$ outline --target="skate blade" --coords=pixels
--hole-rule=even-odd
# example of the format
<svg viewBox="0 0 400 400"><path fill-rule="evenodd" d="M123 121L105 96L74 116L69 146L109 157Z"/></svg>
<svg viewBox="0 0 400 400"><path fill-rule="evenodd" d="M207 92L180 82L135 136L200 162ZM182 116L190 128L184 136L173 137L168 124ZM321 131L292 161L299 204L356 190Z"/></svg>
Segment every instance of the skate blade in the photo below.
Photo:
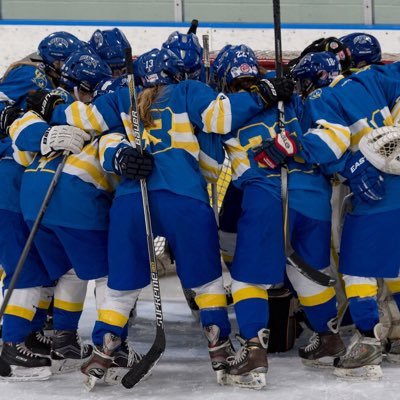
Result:
<svg viewBox="0 0 400 400"><path fill-rule="evenodd" d="M0 376L0 381L13 382L18 382L41 381L48 380L52 374L50 368L51 367L43 367L29 368L17 366L11 366L12 373L9 377L4 377Z"/></svg>
<svg viewBox="0 0 400 400"><path fill-rule="evenodd" d="M92 391L94 388L96 384L100 379L92 375L88 375L84 382L84 389L88 392Z"/></svg>
<svg viewBox="0 0 400 400"><path fill-rule="evenodd" d="M130 368L116 367L111 367L109 368L108 368L104 376L104 382L109 385L116 385L120 383L122 379L130 370Z"/></svg>
<svg viewBox="0 0 400 400"><path fill-rule="evenodd" d="M383 372L380 365L368 365L357 368L349 369L343 368L334 368L334 375L339 378L347 380L380 380L383 376Z"/></svg>
<svg viewBox="0 0 400 400"><path fill-rule="evenodd" d="M52 363L51 368L52 373L55 374L60 374L72 372L78 370L84 362L86 362L89 358L88 356L87 358L81 359L67 359L57 360L51 359Z"/></svg>
<svg viewBox="0 0 400 400"><path fill-rule="evenodd" d="M266 380L267 372L252 372L245 375L233 375L226 373L225 384L238 387L259 390L263 388L267 385Z"/></svg>
<svg viewBox="0 0 400 400"><path fill-rule="evenodd" d="M326 369L333 368L334 357L324 357L314 360L305 359L301 358L302 364L307 367L322 369Z"/></svg>
<svg viewBox="0 0 400 400"><path fill-rule="evenodd" d="M222 369L223 370L217 370L216 373L217 379L217 383L220 385L226 385L226 370Z"/></svg>
<svg viewBox="0 0 400 400"><path fill-rule="evenodd" d="M400 354L388 353L387 353L385 358L387 362L394 364L400 364Z"/></svg>

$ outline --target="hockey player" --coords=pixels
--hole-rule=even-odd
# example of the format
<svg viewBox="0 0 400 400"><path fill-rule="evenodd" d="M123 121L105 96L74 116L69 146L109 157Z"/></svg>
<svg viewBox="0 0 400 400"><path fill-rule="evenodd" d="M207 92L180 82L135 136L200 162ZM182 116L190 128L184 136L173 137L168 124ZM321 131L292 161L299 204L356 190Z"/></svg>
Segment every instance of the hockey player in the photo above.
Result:
<svg viewBox="0 0 400 400"><path fill-rule="evenodd" d="M1 153L0 172L1 178L0 203L1 224L0 235L0 261L7 274L4 284L6 290L29 233L21 214L19 199L20 184L24 169L31 161L28 153L13 151L11 140L8 136L8 127L21 113L21 109L25 107L25 97L29 90L51 89L55 86L53 78L59 76L59 67L72 51L81 45L79 40L66 32L57 32L46 37L40 42L38 50L45 65L26 60L12 64L7 70L0 84L2 95L0 106ZM50 354L50 340L41 333L46 318L47 310L50 303L52 289L40 288L41 285L52 285L35 247L33 247L27 258L25 267L5 313L3 332L4 343L1 358L12 365L13 373L9 380L26 380L45 379L50 376L48 358L42 357ZM13 246L8 245L12 242Z"/></svg>
<svg viewBox="0 0 400 400"><path fill-rule="evenodd" d="M351 69L356 70L356 71L366 66L376 64L380 64L382 56L381 47L379 42L376 37L372 35L358 32L349 34L340 38L340 41L350 50L351 56Z"/></svg>
<svg viewBox="0 0 400 400"><path fill-rule="evenodd" d="M52 280L57 280L54 297L54 310L53 314L54 334L51 349L52 371L56 373L67 371L77 366L90 355L92 347L82 344L77 333L78 323L81 314L86 293L87 279L97 279L97 297L101 298L101 286L105 286L108 268L107 257L108 211L116 182L114 178L103 173L98 161L98 138L85 145L91 138L89 134L77 128L66 126L50 126L36 114L28 112L11 126L10 133L15 145L19 150L34 153L34 159L24 173L21 188L21 208L25 220L31 226L37 215L54 173L62 158L61 151L73 153L68 158L59 181L35 238L36 247ZM111 77L111 70L101 59L91 53L77 51L66 60L61 69L60 87L56 92L60 100L70 103L75 99L90 101L96 84L102 79Z"/></svg>
<svg viewBox="0 0 400 400"><path fill-rule="evenodd" d="M398 358L400 334L397 329L389 330L389 336L385 337L379 321L377 298L377 278L383 278L394 287L398 285L400 257L398 242L399 238L396 222L400 213L398 201L400 186L400 177L385 173L374 168L358 149L358 143L364 135L382 126L397 124L399 117L399 103L400 87L397 79L384 72L387 67L383 66L362 71L339 83L328 92L316 91L306 101L306 118L308 129L300 138L306 159L323 164L332 171L339 172L347 181L353 193L353 211L346 215L341 243L339 271L344 274L344 281L351 314L357 330L344 356L335 360L335 375L342 377L349 377L378 379L382 377L382 342L386 343L387 358L394 361ZM271 149L265 148L264 155L277 159L285 153L271 142Z"/></svg>
<svg viewBox="0 0 400 400"><path fill-rule="evenodd" d="M103 165L106 171L115 172L124 178L118 187L110 215L109 252L110 269L105 303L100 311L93 335L93 339L96 349L92 359L81 368L85 374L101 377L111 362L114 350L119 345L121 332L129 317L129 313L141 289L150 283L150 277L142 203L138 179L149 176L148 187L154 233L166 237L176 257L177 271L184 288L193 288L196 292L203 326L207 329L212 327L213 337L209 347L210 355L215 370L220 370L226 366L226 357L231 354L231 346L229 341L230 325L227 317L225 292L223 286L215 218L209 204L205 182L198 169L199 145L193 133L195 125L206 132L225 133L242 125L250 115L260 112L268 104L273 104L293 89L284 81L262 82L253 89L258 93L239 93L228 96L221 94L216 96L212 89L202 83L191 80L179 82L183 74L183 62L167 49L151 51L142 56L138 64L145 90L141 93L138 105L144 128L143 138L146 151L142 156L131 144L133 140L131 127L127 118L130 100L128 91L122 88L111 94L102 96L91 106L85 108L82 104L69 106L45 107L40 93L32 97L31 105L37 111L42 110L47 117L52 114L52 121L62 123L73 110L80 110L80 118L74 120L82 129L111 130L123 122L127 132L126 136L107 135L100 142L104 149L100 151Z"/></svg>
<svg viewBox="0 0 400 400"><path fill-rule="evenodd" d="M317 165L305 162L302 158L297 157L287 161L288 176L289 219L292 245L295 251L310 265L329 274L330 264L331 230L331 188L330 177L325 175ZM308 321L315 333L311 338L309 344L299 348L299 355L305 365L320 367L333 366L334 358L345 354L345 347L337 330L337 315L335 289L331 287L327 288L312 282L288 265L287 274L297 294ZM298 63L292 71L292 75L297 84L297 91L304 100L320 87L323 92L331 89L326 87L339 77L341 69L338 59L334 53L328 52L306 54ZM302 116L302 105L297 115Z"/></svg>
<svg viewBox="0 0 400 400"><path fill-rule="evenodd" d="M186 34L175 31L169 35L168 39L163 43L162 47L170 50L176 54L184 63L184 69L187 79L201 80L204 81L203 72L204 74L203 61L203 50L196 35L192 33Z"/></svg>
<svg viewBox="0 0 400 400"><path fill-rule="evenodd" d="M277 128L277 109L270 109L256 115L238 130L234 130L222 138L227 153L231 161L233 184L243 191L242 212L238 221L236 247L232 263L229 268L232 279L232 296L240 333L238 337L241 347L234 357L229 357L225 380L227 384L243 387L261 388L266 385L266 374L268 369L267 352L269 331L267 329L269 316L268 297L267 289L274 284L281 283L284 279L285 260L284 253L282 207L280 192L280 170L270 171L253 159L252 147L267 138L275 137ZM230 93L242 91L250 91L260 80L259 66L253 51L244 45L226 48L220 57L215 72L215 79L220 89ZM299 124L293 106L289 104L286 129L293 133L299 131Z"/></svg>
<svg viewBox="0 0 400 400"><path fill-rule="evenodd" d="M117 77L126 74L125 54L125 50L131 47L130 44L122 31L117 28L110 30L96 30L92 35L89 41L89 44L102 60L108 64L112 71L112 76Z"/></svg>

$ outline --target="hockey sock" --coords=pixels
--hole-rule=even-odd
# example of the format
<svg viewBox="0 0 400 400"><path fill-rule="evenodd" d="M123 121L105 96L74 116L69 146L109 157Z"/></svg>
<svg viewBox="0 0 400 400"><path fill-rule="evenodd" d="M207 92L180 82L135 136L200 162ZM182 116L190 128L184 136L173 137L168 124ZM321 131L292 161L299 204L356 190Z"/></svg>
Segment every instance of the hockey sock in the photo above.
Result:
<svg viewBox="0 0 400 400"><path fill-rule="evenodd" d="M379 316L378 307L377 303L376 298L371 297L363 298L357 297L353 297L349 299L349 306L352 317L354 322L356 326L362 333L366 333L366 336L369 336L368 332L373 330L374 326L379 322Z"/></svg>
<svg viewBox="0 0 400 400"><path fill-rule="evenodd" d="M307 306L302 304L304 311L311 326L315 332L322 333L328 331L328 327L327 323L333 318L337 316L336 301L336 296L323 303L317 305L313 305Z"/></svg>
<svg viewBox="0 0 400 400"><path fill-rule="evenodd" d="M220 329L220 338L227 338L231 332L231 328L226 307L220 307L222 308L206 309L200 309L200 318L202 326L205 327L212 325L217 325Z"/></svg>
<svg viewBox="0 0 400 400"><path fill-rule="evenodd" d="M265 285L259 285L249 284L233 280L232 287L232 293L237 320L239 326L240 334L244 339L250 339L257 336L259 330L267 327L269 318L268 294Z"/></svg>

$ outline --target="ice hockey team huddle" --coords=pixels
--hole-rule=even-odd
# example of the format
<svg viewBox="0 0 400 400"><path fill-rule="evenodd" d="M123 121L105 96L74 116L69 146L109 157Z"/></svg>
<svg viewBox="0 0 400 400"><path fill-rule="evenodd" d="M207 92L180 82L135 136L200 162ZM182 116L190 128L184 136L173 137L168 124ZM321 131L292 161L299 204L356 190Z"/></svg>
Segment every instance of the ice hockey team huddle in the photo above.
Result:
<svg viewBox="0 0 400 400"><path fill-rule="evenodd" d="M40 41L37 52L9 66L0 83L0 261L3 271L3 295L7 290L43 204L47 205L3 315L0 381L26 381L51 379L51 375L78 369L86 376L87 387L117 384L130 372L143 367L145 358L128 343L128 321L142 290L152 282L142 192L145 181L154 236L166 237L183 290L193 297L187 301L197 309L211 363L218 384L260 389L268 384L268 345L276 327L270 323L269 290L283 284L294 293L308 327L314 332L308 344L297 349L305 367L331 367L335 376L348 379L381 379L386 362L400 363L400 215L400 63L382 64L380 44L375 37L364 32L315 40L278 75L261 67L253 50L244 44L223 46L209 68L196 34L173 32L160 47L128 60L125 50L131 46L118 28L94 32L88 43L67 32L54 32ZM83 344L77 331L89 279L94 281L97 315L90 344ZM230 181L218 219L214 214L206 184L216 184L226 157L230 163ZM341 220L332 222L332 190L340 188ZM234 339L227 311L228 299L232 301L239 331ZM229 297L223 284L221 252L232 279ZM345 321L354 326L352 339L344 341L339 327ZM332 251L332 225L341 226L340 245ZM141 147L135 137L133 107L139 112ZM53 309L52 331L44 331L50 303ZM315 279L336 275L336 287ZM337 292L340 288L346 297L339 308ZM58 180L50 199L46 196L58 173ZM301 263L288 262L288 248ZM304 263L315 273L301 270Z"/></svg>

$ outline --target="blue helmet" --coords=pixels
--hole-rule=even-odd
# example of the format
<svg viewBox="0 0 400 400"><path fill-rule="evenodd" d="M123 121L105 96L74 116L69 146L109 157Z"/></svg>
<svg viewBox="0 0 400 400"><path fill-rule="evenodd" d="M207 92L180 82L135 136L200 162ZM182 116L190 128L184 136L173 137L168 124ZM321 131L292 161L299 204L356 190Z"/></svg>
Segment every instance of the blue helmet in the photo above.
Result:
<svg viewBox="0 0 400 400"><path fill-rule="evenodd" d="M298 63L293 70L292 73L293 78L297 81L297 88L299 93L304 97L308 96L313 90L329 85L341 72L341 68L340 61L334 53L328 52L319 52L317 53L310 53L305 55Z"/></svg>
<svg viewBox="0 0 400 400"><path fill-rule="evenodd" d="M198 80L200 77L203 61L202 59L203 55L203 50L196 35L192 33L188 34L184 34L176 31L171 33L167 40L163 43L162 47L170 50L176 54L183 62L185 67L185 71L189 79L194 79Z"/></svg>
<svg viewBox="0 0 400 400"><path fill-rule="evenodd" d="M128 83L127 78L126 76L118 76L120 77L106 78L104 79L99 82L95 88L94 97L95 98L108 93L112 93L116 91L118 89L122 87L127 87Z"/></svg>
<svg viewBox="0 0 400 400"><path fill-rule="evenodd" d="M66 60L61 69L61 73L60 84L69 91L73 91L74 87L77 87L82 90L88 92L93 92L96 86L101 80L106 78L109 79L113 76L110 67L102 60L98 56L86 51L84 52L75 52Z"/></svg>
<svg viewBox="0 0 400 400"><path fill-rule="evenodd" d="M131 47L123 32L116 28L110 30L96 30L91 37L89 41L89 44L98 55L103 60L110 66L112 70L117 69L121 69L125 67L125 49Z"/></svg>
<svg viewBox="0 0 400 400"><path fill-rule="evenodd" d="M236 46L225 46L225 50L221 55L221 51L216 59L218 65L214 65L215 79L219 90L224 90L226 85L229 85L233 80L238 78L259 77L259 65L254 51L246 45L241 44Z"/></svg>
<svg viewBox="0 0 400 400"><path fill-rule="evenodd" d="M181 81L184 77L184 62L171 51L165 48L159 50L155 48L150 51L145 53L139 57L134 64L137 76L141 80L143 87L150 87L158 85L172 84Z"/></svg>
<svg viewBox="0 0 400 400"><path fill-rule="evenodd" d="M38 52L46 66L54 69L53 63L56 61L63 61L67 59L72 53L79 50L83 50L87 48L87 44L68 32L60 31L62 32L55 32L49 35L42 40L39 44L38 48Z"/></svg>
<svg viewBox="0 0 400 400"><path fill-rule="evenodd" d="M216 89L218 89L218 84L216 74L217 76L217 70L219 69L220 65L220 61L225 52L229 49L233 47L231 44L227 44L219 51L212 64L210 70L210 85L214 87Z"/></svg>
<svg viewBox="0 0 400 400"><path fill-rule="evenodd" d="M354 68L359 68L376 63L380 62L382 57L381 47L379 41L373 36L369 34L363 33L352 33L340 38L341 42L350 49L352 60L351 66Z"/></svg>

